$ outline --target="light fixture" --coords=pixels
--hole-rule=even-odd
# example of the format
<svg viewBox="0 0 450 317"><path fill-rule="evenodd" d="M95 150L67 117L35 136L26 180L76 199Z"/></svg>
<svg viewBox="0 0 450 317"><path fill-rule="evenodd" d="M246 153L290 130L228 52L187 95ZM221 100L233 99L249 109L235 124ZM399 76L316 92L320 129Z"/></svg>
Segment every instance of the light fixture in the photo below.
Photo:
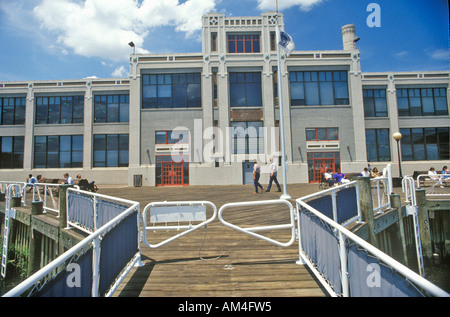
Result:
<svg viewBox="0 0 450 317"><path fill-rule="evenodd" d="M399 132L397 132L393 134L393 138L397 143L398 162L399 166L399 175L401 179L402 177L401 160L400 154L399 143L399 142L402 138L402 134Z"/></svg>
<svg viewBox="0 0 450 317"><path fill-rule="evenodd" d="M133 56L135 53L135 45L133 41L132 41L128 43L129 46L133 48Z"/></svg>

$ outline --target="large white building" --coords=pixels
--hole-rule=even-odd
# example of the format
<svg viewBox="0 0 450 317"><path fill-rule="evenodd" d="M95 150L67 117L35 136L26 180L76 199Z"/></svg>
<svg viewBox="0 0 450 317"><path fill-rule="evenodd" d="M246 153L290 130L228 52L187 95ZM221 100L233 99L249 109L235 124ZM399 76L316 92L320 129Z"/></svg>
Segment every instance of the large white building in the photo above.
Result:
<svg viewBox="0 0 450 317"><path fill-rule="evenodd" d="M216 12L203 16L203 33L202 52L194 54L134 54L130 56L130 77L126 78L8 82L0 80L0 180L24 180L30 173L50 178L61 178L63 173L78 174L99 184L121 184L149 186L239 184L252 183L252 161L257 160L263 168L262 183L268 181L267 166L270 156L281 164L279 133L278 82L283 86L284 121L288 183L318 182L320 173L327 167L345 172L359 172L368 164L381 168L392 162L394 173L398 173L397 145L391 136L396 132L402 132L401 149L403 175L449 164L449 71L362 73L354 25L342 26L343 49L328 51L295 51L288 57L281 57L281 79L277 75L277 59L275 33L276 17L274 12L267 12L255 17L227 17ZM278 24L284 29L284 15L278 15Z"/></svg>

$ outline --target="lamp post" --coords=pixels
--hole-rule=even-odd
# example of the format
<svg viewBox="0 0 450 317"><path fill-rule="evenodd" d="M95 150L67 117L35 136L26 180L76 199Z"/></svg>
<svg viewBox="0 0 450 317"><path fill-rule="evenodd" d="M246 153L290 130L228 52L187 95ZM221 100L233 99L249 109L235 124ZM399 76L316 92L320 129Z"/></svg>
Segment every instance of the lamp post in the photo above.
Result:
<svg viewBox="0 0 450 317"><path fill-rule="evenodd" d="M129 46L133 48L133 55L135 55L135 46L134 41L133 43L132 41L128 43Z"/></svg>
<svg viewBox="0 0 450 317"><path fill-rule="evenodd" d="M401 179L402 177L401 160L400 154L399 143L399 142L402 138L402 134L399 132L397 132L393 134L393 139L396 141L397 145L398 160L399 170L399 175Z"/></svg>

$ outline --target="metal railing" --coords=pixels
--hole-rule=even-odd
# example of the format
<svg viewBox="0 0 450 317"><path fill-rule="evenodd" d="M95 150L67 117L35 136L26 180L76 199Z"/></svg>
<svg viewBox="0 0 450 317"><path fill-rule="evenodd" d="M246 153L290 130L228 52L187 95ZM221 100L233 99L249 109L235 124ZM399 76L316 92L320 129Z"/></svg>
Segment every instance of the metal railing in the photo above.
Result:
<svg viewBox="0 0 450 317"><path fill-rule="evenodd" d="M282 199L278 200L271 200L263 201L247 202L229 203L222 206L219 210L218 218L224 225L241 232L248 234L266 241L279 246L284 247L290 246L295 240L296 236L295 225L295 214L294 209L292 205L289 201ZM226 209L236 207L248 207L253 206L272 205L275 204L283 204L288 206L289 210L289 216L290 222L286 224L253 227L243 228L228 222L223 219L223 214ZM279 230L282 229L291 229L291 237L289 241L284 243L275 240L257 233L255 233L260 231L275 230Z"/></svg>
<svg viewBox="0 0 450 317"><path fill-rule="evenodd" d="M145 206L143 213L143 241L149 248L158 248L193 231L205 226L213 221L217 215L217 209L215 205L208 201L180 201L176 202L154 202ZM147 231L157 231L160 230L177 230L184 230L184 231L156 244L151 244L148 242ZM208 219L206 219L206 206L210 206L213 210L213 215ZM159 215L151 216L152 208L159 211ZM150 218L150 222L154 224L153 226L148 226L148 221ZM175 225L167 225L173 222L178 223ZM156 223L165 223L165 225L156 225ZM196 221L201 221L200 223L194 224L192 223ZM187 224L180 225L180 222L186 222ZM150 212L150 217L148 216Z"/></svg>
<svg viewBox="0 0 450 317"><path fill-rule="evenodd" d="M298 198L298 200L305 201L310 201L316 198L322 197L326 195L331 196L332 218L335 222L339 223L345 227L354 222L362 222L360 202L359 195L359 186L356 180L348 183L321 191L317 193L312 194ZM355 189L356 201L356 209L350 217L343 217L338 214L337 197L337 193L343 190L347 189L352 187L356 188Z"/></svg>
<svg viewBox="0 0 450 317"><path fill-rule="evenodd" d="M378 177L370 179L371 183L375 185L374 191L376 192L372 194L373 199L374 213L380 214L391 208L390 195L391 191L389 187L388 177Z"/></svg>
<svg viewBox="0 0 450 317"><path fill-rule="evenodd" d="M417 183L417 189L421 189L427 180L431 183L426 189L426 195L429 196L441 197L450 196L450 191L447 189L441 189L437 190L437 188L449 188L445 186L447 181L450 183L450 175L446 174L439 174L433 175L425 174L421 174L417 176L416 185Z"/></svg>
<svg viewBox="0 0 450 317"><path fill-rule="evenodd" d="M400 263L373 246L330 218L322 214L321 212L310 206L302 199L297 199L296 202L299 213L305 210L311 213L323 223L331 227L331 232L338 238L338 259L334 259L335 263L339 263L340 281L340 285L338 285L341 290L339 293L335 291L336 285L331 285L329 281L322 271L318 269L318 264L312 261L310 255L303 250L301 233L299 237L299 256L306 263L329 293L333 296L351 296L352 294L349 283L348 258L348 239L355 243L369 254L377 259L394 271L397 272L408 281L404 283L412 283L426 292L433 296L444 296L448 298L449 294ZM358 281L355 283L367 283L369 273L366 272L360 275L365 276L364 280ZM300 215L298 218L298 227L302 230L300 223ZM351 278L357 278L352 276Z"/></svg>
<svg viewBox="0 0 450 317"><path fill-rule="evenodd" d="M30 292L29 296L43 288L46 284L54 279L54 270L60 273L65 270L72 261L74 257L76 257L87 248L92 248L92 281L91 296L96 297L100 295L99 292L100 276L102 273L100 269L100 251L102 246L104 235L119 224L136 211L137 216L136 223L137 228L140 228L140 204L137 202L81 191L69 188L68 190L76 191L93 195L100 196L125 203L130 205L127 209L90 234L80 242L44 267L11 290L2 296L7 297L15 297L20 296L28 291ZM139 247L138 251L127 265L106 294L106 296L111 296L122 281L134 265L140 265L140 244L139 235L135 238ZM102 249L102 254L106 251Z"/></svg>

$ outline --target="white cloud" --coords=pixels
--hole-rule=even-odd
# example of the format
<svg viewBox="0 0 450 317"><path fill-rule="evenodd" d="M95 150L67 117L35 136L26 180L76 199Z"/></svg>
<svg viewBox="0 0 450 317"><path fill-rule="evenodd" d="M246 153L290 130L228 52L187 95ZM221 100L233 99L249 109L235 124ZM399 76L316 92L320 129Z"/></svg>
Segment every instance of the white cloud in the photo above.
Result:
<svg viewBox="0 0 450 317"><path fill-rule="evenodd" d="M148 0L139 1L134 0L44 0L32 10L42 29L50 31L57 35L57 42L76 54L88 57L99 57L114 61L120 61L128 58L130 51L129 42L133 41L136 46L136 53L149 53L143 48L146 35L154 28L160 26L174 26L176 31L185 32L187 37L193 36L197 31L201 30L201 16L213 10L215 6L215 0L188 0L184 2L177 0L166 0L162 1Z"/></svg>
<svg viewBox="0 0 450 317"><path fill-rule="evenodd" d="M449 61L450 59L450 54L449 50L441 49L427 49L426 52L432 59L437 60L443 60Z"/></svg>
<svg viewBox="0 0 450 317"><path fill-rule="evenodd" d="M398 59L401 59L406 57L410 54L409 53L408 51L398 51L400 52L396 52L392 55Z"/></svg>
<svg viewBox="0 0 450 317"><path fill-rule="evenodd" d="M306 11L307 11L311 10L313 6L314 6L326 0L278 0L278 7L279 11L281 11L285 9L288 9L295 6L299 6L301 10ZM276 10L276 4L275 0L258 0L258 8L261 10Z"/></svg>
<svg viewBox="0 0 450 317"><path fill-rule="evenodd" d="M126 67L122 65L114 70L114 71L111 75L114 77L118 77L122 78L124 77L128 77L129 73L128 69L124 68Z"/></svg>

